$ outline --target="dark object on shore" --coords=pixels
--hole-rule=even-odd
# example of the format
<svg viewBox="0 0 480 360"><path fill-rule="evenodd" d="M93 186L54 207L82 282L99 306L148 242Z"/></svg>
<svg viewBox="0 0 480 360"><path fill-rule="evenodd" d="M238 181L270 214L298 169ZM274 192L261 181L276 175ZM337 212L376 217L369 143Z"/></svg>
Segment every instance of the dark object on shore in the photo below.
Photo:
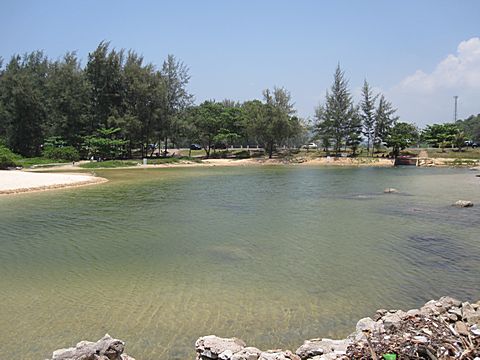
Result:
<svg viewBox="0 0 480 360"><path fill-rule="evenodd" d="M51 360L135 360L135 359L123 353L125 344L122 340L114 339L109 335L107 333L104 337L96 342L82 341L78 343L75 347L61 349L54 351Z"/></svg>
<svg viewBox="0 0 480 360"><path fill-rule="evenodd" d="M473 207L474 205L472 201L464 200L457 200L453 205L453 206L458 207L463 207L461 208L469 207Z"/></svg>
<svg viewBox="0 0 480 360"><path fill-rule="evenodd" d="M394 164L395 166L402 165L415 166L417 163L417 157L409 156L398 156L395 158L395 162Z"/></svg>

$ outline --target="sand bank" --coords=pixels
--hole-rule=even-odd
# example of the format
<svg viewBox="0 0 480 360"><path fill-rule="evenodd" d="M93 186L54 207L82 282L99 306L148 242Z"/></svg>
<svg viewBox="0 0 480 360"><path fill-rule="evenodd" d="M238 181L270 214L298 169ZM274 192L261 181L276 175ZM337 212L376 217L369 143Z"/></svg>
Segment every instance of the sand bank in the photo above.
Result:
<svg viewBox="0 0 480 360"><path fill-rule="evenodd" d="M5 194L11 194L54 189L87 185L99 183L107 181L106 179L89 175L50 173L44 173L19 171L13 170L9 171L5 170L0 170L0 195Z"/></svg>

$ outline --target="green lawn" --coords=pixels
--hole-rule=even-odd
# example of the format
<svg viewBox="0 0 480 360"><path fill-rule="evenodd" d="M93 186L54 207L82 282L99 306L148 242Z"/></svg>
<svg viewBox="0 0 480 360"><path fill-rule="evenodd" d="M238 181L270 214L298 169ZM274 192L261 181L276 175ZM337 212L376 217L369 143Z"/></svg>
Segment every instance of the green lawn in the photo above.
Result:
<svg viewBox="0 0 480 360"><path fill-rule="evenodd" d="M94 162L90 162L78 165L82 168L90 169L107 168L127 167L131 167L136 166L140 163L138 161L130 160L106 160L108 161Z"/></svg>
<svg viewBox="0 0 480 360"><path fill-rule="evenodd" d="M39 157L34 157L32 158L24 158L16 159L15 162L18 166L22 166L26 168L34 166L37 167L50 166L61 165L69 162L71 162L67 160L47 159L49 158Z"/></svg>

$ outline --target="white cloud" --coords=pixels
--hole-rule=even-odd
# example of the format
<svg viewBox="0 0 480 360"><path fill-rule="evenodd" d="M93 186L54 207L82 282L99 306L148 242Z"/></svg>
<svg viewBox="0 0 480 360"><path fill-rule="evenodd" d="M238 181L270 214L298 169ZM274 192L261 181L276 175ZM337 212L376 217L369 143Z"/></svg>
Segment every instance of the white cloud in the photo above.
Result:
<svg viewBox="0 0 480 360"><path fill-rule="evenodd" d="M398 108L403 120L415 122L421 126L429 123L451 121L453 120L453 95L459 95L459 118L463 118L480 112L480 38L476 37L462 42L458 45L456 54L450 54L437 64L433 71L429 73L419 70L403 79L398 85L387 91L387 95Z"/></svg>

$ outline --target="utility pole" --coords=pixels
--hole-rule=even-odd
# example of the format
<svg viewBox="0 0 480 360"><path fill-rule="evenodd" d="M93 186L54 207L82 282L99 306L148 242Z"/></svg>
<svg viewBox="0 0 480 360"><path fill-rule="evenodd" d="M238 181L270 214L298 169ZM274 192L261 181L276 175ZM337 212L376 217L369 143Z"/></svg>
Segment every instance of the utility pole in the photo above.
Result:
<svg viewBox="0 0 480 360"><path fill-rule="evenodd" d="M457 104L458 96L454 96L454 122L458 121L457 120Z"/></svg>

